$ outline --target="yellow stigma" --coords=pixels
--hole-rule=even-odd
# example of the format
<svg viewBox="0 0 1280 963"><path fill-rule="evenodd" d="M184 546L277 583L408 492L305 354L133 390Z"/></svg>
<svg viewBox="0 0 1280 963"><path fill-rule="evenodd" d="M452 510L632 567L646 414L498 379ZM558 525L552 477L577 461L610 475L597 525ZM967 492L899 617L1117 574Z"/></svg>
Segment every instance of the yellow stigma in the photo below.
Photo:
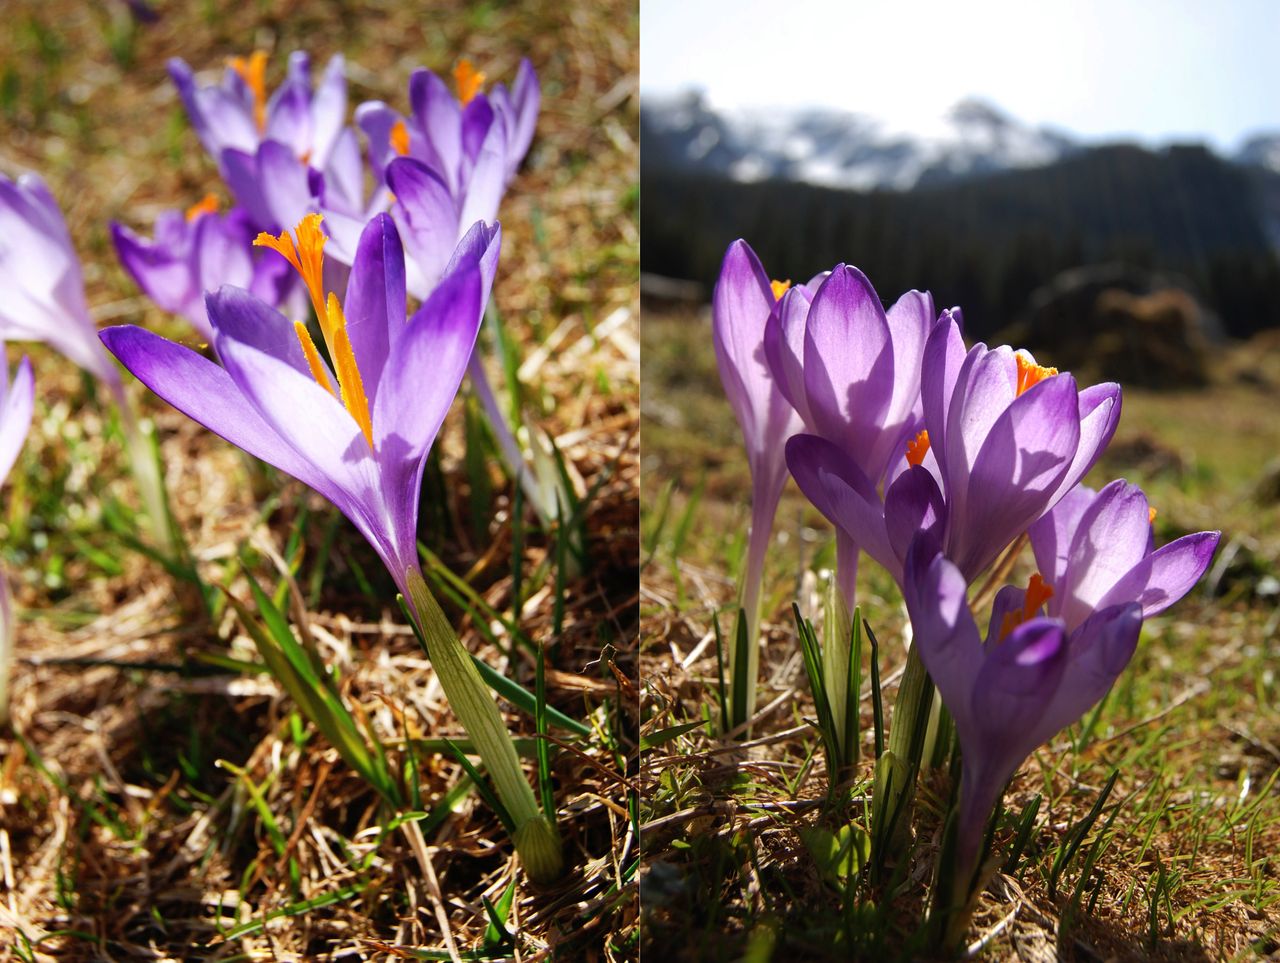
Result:
<svg viewBox="0 0 1280 963"><path fill-rule="evenodd" d="M911 466L917 466L921 465L930 448L930 440L927 430L922 430L907 444L906 455L908 461Z"/></svg>
<svg viewBox="0 0 1280 963"><path fill-rule="evenodd" d="M202 199L188 208L185 213L185 218L187 222L191 222L197 219L201 215L209 213L216 213L219 208L219 202L218 198L215 194L210 192L205 195Z"/></svg>
<svg viewBox="0 0 1280 963"><path fill-rule="evenodd" d="M330 293L328 299L328 321L331 333L330 350L339 382L343 403L361 429L371 449L374 442L369 408L361 377L347 332L345 318L340 304L335 294Z"/></svg>
<svg viewBox="0 0 1280 963"><path fill-rule="evenodd" d="M390 135L390 142L393 149L398 155L404 156L410 153L410 136L405 122L401 119L396 121L391 130Z"/></svg>
<svg viewBox="0 0 1280 963"><path fill-rule="evenodd" d="M1148 512L1149 514L1149 524L1153 524L1158 515L1158 511L1154 506L1149 506Z"/></svg>
<svg viewBox="0 0 1280 963"><path fill-rule="evenodd" d="M297 244L286 230L277 237L262 232L253 245L271 248L281 254L301 275L308 289L334 370L342 403L360 428L371 449L374 443L368 400L347 330L344 312L336 294L329 293L326 300L323 288L323 248L326 238L321 228L322 218L320 214L309 214L302 219L295 229ZM313 377L330 395L334 393L325 364L305 324L295 320L294 328Z"/></svg>
<svg viewBox="0 0 1280 963"><path fill-rule="evenodd" d="M1032 575L1028 584L1022 609L1007 613L1002 622L999 637L1000 642L1020 625L1031 619L1054 594L1053 588L1045 582L1038 572Z"/></svg>
<svg viewBox="0 0 1280 963"><path fill-rule="evenodd" d="M265 51L255 51L249 58L237 57L228 58L227 65L239 75L254 96L254 114L256 126L260 132L266 129L266 103L265 74L268 56Z"/></svg>
<svg viewBox="0 0 1280 963"><path fill-rule="evenodd" d="M791 288L791 280L780 281L771 279L770 284L775 301L780 300L785 293Z"/></svg>
<svg viewBox="0 0 1280 963"><path fill-rule="evenodd" d="M475 70L470 61L464 58L460 60L454 70L454 77L459 101L464 106L470 103L479 92L485 80L485 74Z"/></svg>
<svg viewBox="0 0 1280 963"><path fill-rule="evenodd" d="M270 248L277 251L297 270L304 280L317 316L323 327L325 316L325 302L323 288L323 247L327 238L321 229L322 217L316 213L305 215L296 227L297 247L286 229L277 238L265 232L260 233L252 245Z"/></svg>
<svg viewBox="0 0 1280 963"><path fill-rule="evenodd" d="M1034 385L1047 378L1059 374L1058 369L1051 367L1039 366L1029 355L1018 351L1015 355L1017 366L1017 395L1019 396Z"/></svg>

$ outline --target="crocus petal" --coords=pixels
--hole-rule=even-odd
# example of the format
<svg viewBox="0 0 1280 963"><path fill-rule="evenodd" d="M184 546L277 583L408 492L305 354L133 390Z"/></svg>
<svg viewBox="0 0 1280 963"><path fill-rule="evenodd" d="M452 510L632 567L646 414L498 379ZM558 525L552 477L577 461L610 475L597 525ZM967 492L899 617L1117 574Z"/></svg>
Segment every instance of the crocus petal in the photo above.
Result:
<svg viewBox="0 0 1280 963"><path fill-rule="evenodd" d="M458 389L477 337L481 313L481 274L474 265L446 277L410 321L385 369L383 380L374 409L375 447L381 448L390 436L398 437L411 457L421 458L429 448ZM432 371L432 378L423 379L422 371Z"/></svg>
<svg viewBox="0 0 1280 963"><path fill-rule="evenodd" d="M1135 600L1141 605L1143 618L1148 618L1163 611L1187 594L1208 568L1220 537L1220 531L1194 533L1178 539L1148 555L1118 581L1098 604L1100 608Z"/></svg>
<svg viewBox="0 0 1280 963"><path fill-rule="evenodd" d="M241 343L275 357L310 380L311 371L292 323L277 311L243 289L227 285L207 295L206 302L216 345L226 339Z"/></svg>
<svg viewBox="0 0 1280 963"><path fill-rule="evenodd" d="M780 444L799 426L796 416L777 387L765 362L763 345L764 329L775 302L767 275L753 251L744 241L737 240L727 250L713 296L713 343L722 384L742 431L753 478L759 478L767 491L781 488L785 481L784 455Z"/></svg>
<svg viewBox="0 0 1280 963"><path fill-rule="evenodd" d="M203 310L203 299L193 290L191 266L188 260L177 256L179 252L169 246L150 242L140 237L127 227L116 222L109 224L112 241L121 264L147 296L164 310L182 315L194 323L197 310L201 321L207 323Z"/></svg>
<svg viewBox="0 0 1280 963"><path fill-rule="evenodd" d="M881 421L889 405L893 389L894 363L888 323L876 293L865 276L855 268L843 264L832 272L812 300L805 330L804 366L805 390L816 433L844 444L857 457L864 472L877 483L885 466L869 463L878 438Z"/></svg>
<svg viewBox="0 0 1280 963"><path fill-rule="evenodd" d="M969 732L973 730L971 694L983 661L983 649L978 629L968 608L967 584L959 569L937 551L937 546L926 535L916 538L907 555L902 583L904 598L913 628L913 643L941 696L954 718L959 732Z"/></svg>
<svg viewBox="0 0 1280 963"><path fill-rule="evenodd" d="M842 448L819 436L800 434L790 438L785 445L786 464L801 490L815 507L834 525L840 529L897 579L901 578L901 564L890 543L886 527L885 510L874 485L852 458Z"/></svg>
<svg viewBox="0 0 1280 963"><path fill-rule="evenodd" d="M386 165L397 156L391 145L391 133L395 125L403 120L399 113L381 101L373 101L360 104L355 113L357 126L365 133L370 163L376 181L383 181Z"/></svg>
<svg viewBox="0 0 1280 963"><path fill-rule="evenodd" d="M388 354L391 325L405 325L406 300L404 252L390 215L381 214L371 220L361 236L344 301L347 330L370 404L374 404Z"/></svg>
<svg viewBox="0 0 1280 963"><path fill-rule="evenodd" d="M345 60L341 54L335 54L328 62L311 104L311 116L312 126L311 141L312 163L322 168L326 165L331 150L344 126L347 107L347 86L345 74Z"/></svg>
<svg viewBox="0 0 1280 963"><path fill-rule="evenodd" d="M332 480L333 486L345 494L331 500L350 515L348 501L369 501L368 493L376 490L370 448L359 426L340 401L318 384L311 375L298 372L292 365L249 344L216 333L214 345L230 379L276 434L291 446L302 460L314 467L314 471ZM220 310L210 295L209 312L217 330L220 323Z"/></svg>
<svg viewBox="0 0 1280 963"><path fill-rule="evenodd" d="M805 327L812 297L800 286L794 286L785 293L771 313L765 329L764 346L766 360L778 389L794 409L810 431L815 431L805 392L803 357L805 338Z"/></svg>
<svg viewBox="0 0 1280 963"><path fill-rule="evenodd" d="M870 464L887 466L898 443L898 437L920 402L921 374L924 346L936 317L932 296L928 293L913 290L904 294L886 312L894 361L894 374L891 398Z"/></svg>
<svg viewBox="0 0 1280 963"><path fill-rule="evenodd" d="M455 241L476 221L492 221L496 218L505 187L505 136L501 126L494 125L477 156L468 181L465 195L458 218L459 229Z"/></svg>
<svg viewBox="0 0 1280 963"><path fill-rule="evenodd" d="M410 101L412 110L425 137L423 147L424 160L453 192L459 188L460 163L462 154L461 115L459 104L443 81L431 71L419 69L410 76Z"/></svg>
<svg viewBox="0 0 1280 963"><path fill-rule="evenodd" d="M998 416L986 435L967 483L967 499L962 508L953 503L950 523L955 526L956 537L950 553L970 579L991 564L998 554L1046 510L1079 442L1078 402L1074 378L1061 374L1040 383L1009 404ZM985 419L987 406L994 404L999 392L990 392L986 399L975 401L975 412ZM968 421L961 421L960 432L968 432ZM975 379L981 380L985 373L975 369Z"/></svg>
<svg viewBox="0 0 1280 963"><path fill-rule="evenodd" d="M515 112L515 123L507 144L510 160L508 177L512 176L527 153L534 134L540 101L540 89L536 73L530 61L522 58L511 92L511 105Z"/></svg>
<svg viewBox="0 0 1280 963"><path fill-rule="evenodd" d="M425 297L439 280L457 242L458 209L457 202L440 176L418 161L407 157L394 160L387 167L387 183L398 200L393 211L409 261L407 272L409 288L416 297Z"/></svg>
<svg viewBox="0 0 1280 963"><path fill-rule="evenodd" d="M931 448L945 477L946 470L947 422L957 378L967 356L959 325L952 312L944 311L934 326L926 343L922 359L921 392L925 429L929 432Z"/></svg>
<svg viewBox="0 0 1280 963"><path fill-rule="evenodd" d="M1094 490L1086 486L1078 485L1066 494L1050 512L1035 522L1028 530L1029 536L1038 571L1052 585L1059 585L1062 580L1075 531L1078 527L1081 517L1096 495ZM1056 594L1050 605L1051 614L1057 614L1062 601L1061 594Z"/></svg>
<svg viewBox="0 0 1280 963"><path fill-rule="evenodd" d="M1103 383L1085 388L1079 392L1080 440L1070 468L1059 485L1059 494L1063 495L1074 487L1094 466L1114 435L1121 413L1121 390L1119 385L1112 383Z"/></svg>
<svg viewBox="0 0 1280 963"><path fill-rule="evenodd" d="M257 156L257 175L261 184L261 193L274 223L291 228L307 214L313 211L313 192L307 166L284 144L268 140L259 145Z"/></svg>
<svg viewBox="0 0 1280 963"><path fill-rule="evenodd" d="M985 643L986 648L990 649L1001 641L1006 617L1018 613L1018 622L1025 621L1020 617L1025 604L1026 590L1013 585L1005 585L997 593L992 603L988 632Z"/></svg>
<svg viewBox="0 0 1280 963"><path fill-rule="evenodd" d="M311 86L309 72L309 59L305 53L298 51L290 56L290 67L285 80L272 95L267 106L265 137L286 145L296 157L302 157L310 152L311 138Z"/></svg>
<svg viewBox="0 0 1280 963"><path fill-rule="evenodd" d="M332 500L339 490L312 465L303 459L262 417L243 395L226 370L189 348L169 341L145 329L129 325L106 328L101 333L103 342L129 371L156 394L177 409L236 446L299 479Z"/></svg>
<svg viewBox="0 0 1280 963"><path fill-rule="evenodd" d="M1007 345L989 350L979 343L967 355L958 375L952 402L947 418L945 441L945 463L950 489L948 493L955 505L961 506L967 493L967 480L982 448L997 421L1012 405L1016 397L1016 364L1012 350ZM956 507L957 515L963 508Z"/></svg>
<svg viewBox="0 0 1280 963"><path fill-rule="evenodd" d="M1118 479L1102 489L1079 518L1070 547L1065 572L1055 591L1063 596L1060 612L1068 627L1073 628L1083 622L1116 584L1147 555L1151 532L1148 501L1142 489Z"/></svg>
<svg viewBox="0 0 1280 963"><path fill-rule="evenodd" d="M1109 607L1093 613L1070 637L1067 663L1062 681L1031 733L1036 745L1043 744L1061 730L1079 719L1102 699L1131 659L1139 639L1142 622L1141 608L1133 602Z"/></svg>
<svg viewBox="0 0 1280 963"><path fill-rule="evenodd" d="M13 380L4 395L0 412L0 484L6 479L22 448L30 428L34 405L34 382L30 360L24 356L21 360Z"/></svg>
<svg viewBox="0 0 1280 963"><path fill-rule="evenodd" d="M932 474L922 466L913 466L901 474L887 490L884 505L884 519L888 538L896 556L904 563L913 539L921 532L925 532L940 543L943 536L945 523L945 506L943 496Z"/></svg>

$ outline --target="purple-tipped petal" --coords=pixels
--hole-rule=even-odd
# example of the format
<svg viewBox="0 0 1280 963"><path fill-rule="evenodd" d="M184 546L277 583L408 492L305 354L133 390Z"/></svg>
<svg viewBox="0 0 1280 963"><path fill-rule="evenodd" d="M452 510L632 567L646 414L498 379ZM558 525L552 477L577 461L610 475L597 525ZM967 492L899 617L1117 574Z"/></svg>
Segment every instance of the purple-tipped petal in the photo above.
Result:
<svg viewBox="0 0 1280 963"><path fill-rule="evenodd" d="M425 297L439 280L456 244L458 223L458 206L446 183L425 165L411 158L398 158L387 166L387 183L397 199L393 212L401 233L401 238L410 261L407 271L409 289L418 297Z"/></svg>
<svg viewBox="0 0 1280 963"><path fill-rule="evenodd" d="M328 62L311 104L311 162L321 168L325 167L331 151L345 123L348 97L345 73L345 60L341 54L335 54Z"/></svg>
<svg viewBox="0 0 1280 963"><path fill-rule="evenodd" d="M1071 634L1067 664L1061 684L1034 729L1035 745L1043 744L1065 727L1075 722L1101 700L1130 661L1138 643L1142 622L1141 609L1136 603L1127 603L1096 611Z"/></svg>
<svg viewBox="0 0 1280 963"><path fill-rule="evenodd" d="M1103 383L1085 388L1079 392L1080 440L1070 468L1059 485L1060 495L1070 491L1094 466L1114 435L1121 413L1121 387L1113 383Z"/></svg>
<svg viewBox="0 0 1280 963"><path fill-rule="evenodd" d="M1065 573L1055 589L1062 597L1058 610L1071 629L1085 621L1111 589L1148 554L1151 534L1148 500L1142 490L1119 479L1103 488L1079 517L1071 543Z"/></svg>
<svg viewBox="0 0 1280 963"><path fill-rule="evenodd" d="M460 187L459 177L462 152L461 109L456 99L442 80L431 71L418 69L410 77L410 101L414 115L425 136L423 147L423 159L453 192Z"/></svg>
<svg viewBox="0 0 1280 963"><path fill-rule="evenodd" d="M951 554L967 577L972 578L992 563L1001 551L1046 511L1078 445L1079 429L1076 385L1071 376L1057 375L1034 386L1002 410L986 432L966 485L963 509L955 507L961 500L954 499L952 513L964 512L962 528L951 546ZM983 421L1002 394L998 388L973 403L975 417ZM998 380L994 367L975 366L974 383ZM968 421L959 422L961 434L970 430ZM955 452L954 439L949 459Z"/></svg>
<svg viewBox="0 0 1280 963"><path fill-rule="evenodd" d="M843 531L876 561L885 566L896 579L901 579L901 564L889 541L884 508L874 485L842 448L819 436L801 434L790 437L785 446L786 464L801 490L813 505L834 525Z"/></svg>
<svg viewBox="0 0 1280 963"><path fill-rule="evenodd" d="M335 486L297 453L262 417L243 395L226 370L189 348L173 343L144 329L129 325L106 328L101 333L103 342L129 371L156 394L177 409L236 446L301 480L332 500L340 493Z"/></svg>
<svg viewBox="0 0 1280 963"><path fill-rule="evenodd" d="M1062 581L1075 532L1085 511L1092 502L1097 493L1087 486L1079 485L1066 494L1050 512L1035 522L1028 530L1030 540L1038 571L1053 585L1059 585ZM1061 603L1061 596L1055 596L1056 601L1050 606L1055 615Z"/></svg>
<svg viewBox="0 0 1280 963"><path fill-rule="evenodd" d="M765 329L764 346L766 361L778 389L810 430L815 430L805 393L803 357L806 325L811 299L803 286L796 286L786 291L771 313Z"/></svg>
<svg viewBox="0 0 1280 963"><path fill-rule="evenodd" d="M1208 568L1220 537L1220 531L1194 533L1178 539L1148 555L1117 582L1099 603L1099 608L1134 600L1141 605L1143 618L1148 618L1163 611L1188 593Z"/></svg>
<svg viewBox="0 0 1280 963"><path fill-rule="evenodd" d="M813 298L805 330L804 371L806 395L816 433L844 444L858 460L865 473L877 482L884 466L870 463L879 435L879 425L891 402L894 377L894 361L888 323L878 297L866 276L852 266L838 266Z"/></svg>
<svg viewBox="0 0 1280 963"><path fill-rule="evenodd" d="M391 217L381 213L371 220L361 236L344 301L347 330L370 404L374 403L388 355L392 327L405 326L406 298L404 252Z"/></svg>
<svg viewBox="0 0 1280 963"><path fill-rule="evenodd" d="M12 383L8 385L0 402L0 484L7 478L21 450L30 429L34 406L34 382L32 369L29 359L24 356L20 362Z"/></svg>
<svg viewBox="0 0 1280 963"><path fill-rule="evenodd" d="M923 531L940 544L944 534L946 511L943 497L935 479L925 467L914 466L902 473L887 490L884 505L884 519L889 541L896 556L904 562L913 539Z"/></svg>

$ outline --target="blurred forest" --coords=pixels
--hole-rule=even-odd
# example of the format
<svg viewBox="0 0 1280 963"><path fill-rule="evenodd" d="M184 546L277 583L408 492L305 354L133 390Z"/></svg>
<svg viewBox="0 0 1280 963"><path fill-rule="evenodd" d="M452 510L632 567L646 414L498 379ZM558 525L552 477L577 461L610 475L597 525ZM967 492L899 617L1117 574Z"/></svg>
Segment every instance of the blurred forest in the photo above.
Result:
<svg viewBox="0 0 1280 963"><path fill-rule="evenodd" d="M646 273L700 282L708 298L726 246L738 236L748 239L773 277L800 280L842 261L860 266L887 302L909 288L931 289L939 306L961 305L970 337L989 338L1017 322L1034 331L1043 323L1029 317L1033 302L1046 300L1043 287L1064 272L1086 265L1120 267L1130 277L1129 294L1143 294L1169 287L1181 288L1196 301L1198 317L1188 321L1211 341L1224 334L1239 339L1280 324L1280 263L1268 224L1280 209L1280 173L1228 162L1200 146L1173 146L1157 151L1122 144L1089 148L1045 166L896 190L851 191L776 180L742 183L719 174L669 164L661 151L648 152L642 111L642 263ZM1041 331L1027 342L1058 340Z"/></svg>

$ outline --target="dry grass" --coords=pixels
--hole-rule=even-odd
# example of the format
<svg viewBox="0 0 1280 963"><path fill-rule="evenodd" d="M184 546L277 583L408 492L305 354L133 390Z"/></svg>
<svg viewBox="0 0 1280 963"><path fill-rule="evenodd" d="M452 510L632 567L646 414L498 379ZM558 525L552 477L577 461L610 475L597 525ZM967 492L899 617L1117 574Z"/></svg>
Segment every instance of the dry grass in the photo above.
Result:
<svg viewBox="0 0 1280 963"><path fill-rule="evenodd" d="M140 323L181 338L190 334L143 299L113 261L105 230L109 217L146 229L159 208L190 205L218 180L186 124L162 66L171 55L206 68L251 45L271 51L274 82L290 49L310 50L316 69L336 50L348 57L352 104L375 96L405 107L409 71L419 64L446 71L462 55L509 82L520 55L532 58L543 82L543 111L531 155L503 205L504 253L493 297L526 364L521 373L527 412L553 438L594 496L584 523L591 565L557 597L550 538L524 519L520 631L547 650L549 702L597 728L596 736L553 757L559 819L572 869L558 885L538 890L521 882L508 925L519 934L512 946L486 941L486 909L519 874L499 823L473 792L441 805L463 773L449 755L418 743L416 759L436 885L424 878L398 833L380 833L390 815L264 674L242 629L224 610L207 617L196 591L123 543L104 523L136 502L105 401L62 359L36 348L37 421L7 498L3 544L23 614L10 730L0 734L0 959L388 959L444 950L443 917L458 948L489 958L624 959L636 940L635 839L628 812L636 610L638 443L636 13L629 3L436 4L416 13L399 3L161 4L157 23L133 26L122 5L27 0L7 7L0 42L0 108L6 115L0 170L39 169L60 199L85 263L89 299L100 321ZM264 585L280 582L273 555L291 559L320 648L399 766L409 758L404 741L458 732L432 673L404 626L374 555L334 509L295 482L258 465L138 389L133 393L158 427L172 506L205 580L247 598L239 556ZM495 464L477 475L464 467L462 419L455 411L442 436L438 496L424 500L423 540L499 614L512 610L513 505ZM470 614L451 608L466 643L498 668L508 661ZM471 489L489 484L495 495L478 524L471 513ZM509 673L532 688L532 660L520 649ZM533 733L532 719L507 713L518 735Z"/></svg>

